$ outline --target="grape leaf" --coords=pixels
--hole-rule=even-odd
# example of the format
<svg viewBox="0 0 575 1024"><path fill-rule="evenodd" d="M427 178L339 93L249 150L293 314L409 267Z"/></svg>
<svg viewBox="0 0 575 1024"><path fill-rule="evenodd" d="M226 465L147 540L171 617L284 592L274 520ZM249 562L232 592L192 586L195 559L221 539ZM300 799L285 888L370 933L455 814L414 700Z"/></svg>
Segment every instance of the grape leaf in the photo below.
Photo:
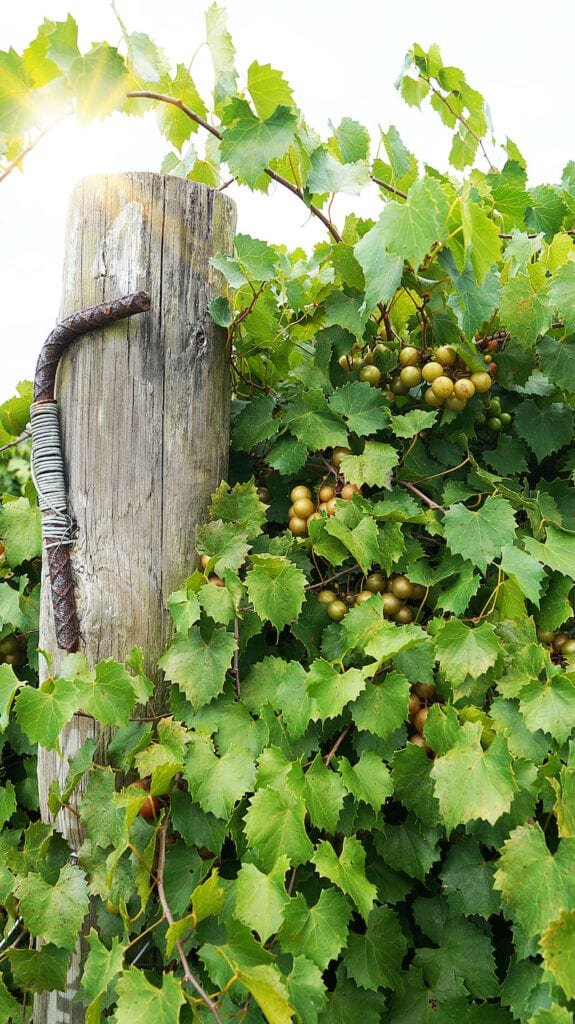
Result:
<svg viewBox="0 0 575 1024"><path fill-rule="evenodd" d="M18 882L15 888L15 892L20 902L20 912L28 929L32 935L40 937L56 946L72 950L74 946L89 904L88 887L83 873L78 867L71 864L65 864L61 869L56 883L51 885L40 875L32 872Z"/></svg>
<svg viewBox="0 0 575 1024"><path fill-rule="evenodd" d="M336 515L328 518L324 529L330 536L335 537L352 556L359 566L364 574L367 574L372 566L379 563L379 534L377 525L373 519L365 515L353 529L346 526L336 507Z"/></svg>
<svg viewBox="0 0 575 1024"><path fill-rule="evenodd" d="M575 373L575 344L571 341L565 341L561 342L548 336L544 336L537 345L537 352L540 358L540 368L544 375L552 382L560 387L570 391ZM575 264L571 263L566 266L575 270ZM552 284L552 291L559 275L557 275ZM568 330L575 330L575 324ZM572 299L572 293L570 292L569 298Z"/></svg>
<svg viewBox="0 0 575 1024"><path fill-rule="evenodd" d="M235 913L239 920L258 934L261 941L265 944L271 936L279 930L283 922L285 909L290 899L285 889L285 874L289 867L289 860L287 856L279 857L270 873L266 874L252 864L244 863L237 875L235 889L236 894Z"/></svg>
<svg viewBox="0 0 575 1024"><path fill-rule="evenodd" d="M391 472L398 462L398 453L392 446L379 442L367 441L362 454L357 456L351 455L344 456L341 462L341 470L347 481L358 486L369 485L391 489Z"/></svg>
<svg viewBox="0 0 575 1024"><path fill-rule="evenodd" d="M567 838L561 840L554 854L548 849L543 831L537 823L516 827L503 845L497 870L495 874L494 887L500 891L510 914L528 936L541 935L552 921L556 921L562 910L571 910L575 899L575 839Z"/></svg>
<svg viewBox="0 0 575 1024"><path fill-rule="evenodd" d="M327 448L331 445L346 447L348 438L347 431L340 416L331 410L323 394L316 390L307 390L302 393L301 397L291 403L284 416L284 421L294 435L311 450Z"/></svg>
<svg viewBox="0 0 575 1024"><path fill-rule="evenodd" d="M179 1019L180 1010L185 1001L185 997L180 980L170 973L161 975L162 987L158 988L151 984L144 973L137 968L131 967L123 972L117 983L118 999L116 1013L117 1024L133 1024L134 1018L141 1021L152 1020L158 1024L171 1024Z"/></svg>
<svg viewBox="0 0 575 1024"><path fill-rule="evenodd" d="M441 874L441 879L450 907L454 913L469 916L478 914L486 919L499 912L499 900L493 888L494 865L484 859L479 843L471 837L461 837L450 849L445 860Z"/></svg>
<svg viewBox="0 0 575 1024"><path fill-rule="evenodd" d="M408 742L403 749L397 750L394 755L391 775L396 799L411 811L422 824L431 828L435 826L439 815L439 806L434 794L431 776L431 762L425 750L421 747Z"/></svg>
<svg viewBox="0 0 575 1024"><path fill-rule="evenodd" d="M376 989L380 986L394 990L401 988L402 962L409 946L394 911L387 907L377 907L369 914L366 931L361 935L354 932L350 933L347 950L344 956L344 962L348 976L361 988Z"/></svg>
<svg viewBox="0 0 575 1024"><path fill-rule="evenodd" d="M502 286L500 306L502 322L521 346L526 349L532 347L540 336L546 333L551 326L552 316L549 304L548 289L544 286L536 289L527 273L519 273L514 277L509 278Z"/></svg>
<svg viewBox="0 0 575 1024"><path fill-rule="evenodd" d="M245 483L238 483L231 488L223 481L212 497L212 503L209 510L213 519L220 519L227 523L234 523L245 531L249 540L255 537L261 532L261 527L266 521L265 505L260 501L254 482L249 481Z"/></svg>
<svg viewBox="0 0 575 1024"><path fill-rule="evenodd" d="M338 770L348 791L352 793L358 802L364 801L375 809L373 810L379 811L387 798L392 794L394 788L392 778L387 767L375 751L365 750L360 756L357 762L352 766L347 758L341 757L338 762Z"/></svg>
<svg viewBox="0 0 575 1024"><path fill-rule="evenodd" d="M237 968L237 978L248 990L258 1004L268 1021L274 1021L274 1024L292 1024L294 1011L288 1000L288 995L279 970L268 964L257 964L247 969Z"/></svg>
<svg viewBox="0 0 575 1024"><path fill-rule="evenodd" d="M380 218L380 230L379 235L385 249L399 255L417 269L433 244L441 241L444 236L449 209L449 200L444 185L429 175L417 180L409 189L405 203L390 202L385 208Z"/></svg>
<svg viewBox="0 0 575 1024"><path fill-rule="evenodd" d="M237 72L234 65L235 49L229 32L227 28L227 16L225 8L220 7L214 2L205 10L206 32L206 40L214 68L215 76L214 96L216 111L218 113L228 97L233 95L236 91Z"/></svg>
<svg viewBox="0 0 575 1024"><path fill-rule="evenodd" d="M351 609L342 622L342 639L347 653L355 649L381 663L404 650L424 641L427 634L417 625L404 625L399 628L393 623L382 618L382 598L375 594L373 599Z"/></svg>
<svg viewBox="0 0 575 1024"><path fill-rule="evenodd" d="M357 729L367 731L385 740L405 723L407 716L409 692L409 680L400 672L392 671L368 685L354 702L353 711L354 722Z"/></svg>
<svg viewBox="0 0 575 1024"><path fill-rule="evenodd" d="M514 425L518 435L524 439L540 461L565 445L569 443L573 430L573 415L568 406L557 403L543 404L535 399L529 400L525 399L518 408L514 417Z"/></svg>
<svg viewBox="0 0 575 1024"><path fill-rule="evenodd" d="M75 682L60 678L56 683L49 683L47 688L37 690L30 686L23 687L15 701L16 717L20 726L33 743L39 743L48 750L58 749L58 737L64 726L79 708L78 692Z"/></svg>
<svg viewBox="0 0 575 1024"><path fill-rule="evenodd" d="M439 802L441 815L449 833L457 825L479 817L493 824L510 809L514 794L519 788L513 775L508 747L503 736L497 736L487 750L483 750L481 744L481 722L466 722L460 729L454 746L444 755L435 761L431 772L435 786L435 795Z"/></svg>
<svg viewBox="0 0 575 1024"><path fill-rule="evenodd" d="M210 561L214 560L212 570L216 575L223 576L225 569L238 570L245 560L250 549L245 532L233 524L224 522L216 519L204 525L199 531L196 542L196 548L201 555L209 555Z"/></svg>
<svg viewBox="0 0 575 1024"><path fill-rule="evenodd" d="M272 417L275 406L275 400L270 396L258 396L253 398L242 411L235 422L232 434L233 443L236 448L248 451L258 443L271 437L277 432L277 423Z"/></svg>
<svg viewBox="0 0 575 1024"><path fill-rule="evenodd" d="M513 545L505 545L501 552L501 566L505 573L514 577L519 585L524 595L538 607L541 594L541 584L545 574L541 566L532 556Z"/></svg>
<svg viewBox="0 0 575 1024"><path fill-rule="evenodd" d="M516 526L514 513L510 503L498 495L487 497L478 511L471 511L458 502L446 510L444 518L446 540L453 552L460 555L484 571L494 558L500 557L503 546L513 543Z"/></svg>
<svg viewBox="0 0 575 1024"><path fill-rule="evenodd" d="M253 759L244 748L230 746L220 758L215 754L211 738L201 734L191 734L184 770L184 777L188 782L194 799L204 811L212 813L215 817L227 819L237 801L253 788L256 773Z"/></svg>
<svg viewBox="0 0 575 1024"><path fill-rule="evenodd" d="M355 255L363 270L365 281L365 297L363 309L369 313L379 302L388 303L396 292L400 284L403 271L404 263L402 256L395 253L387 252L385 248L388 228L381 218L370 230L366 232L354 248Z"/></svg>
<svg viewBox="0 0 575 1024"><path fill-rule="evenodd" d="M0 979L0 1011L1 1019L8 1024L15 1024L21 1016L22 1007L20 1001L17 1001L7 988L3 980Z"/></svg>
<svg viewBox="0 0 575 1024"><path fill-rule="evenodd" d="M311 859L315 865L318 872L321 876L329 879L353 900L363 917L367 921L377 895L376 887L365 877L365 862L366 856L364 848L356 837L344 837L341 853L339 857L330 843L326 841L320 841Z"/></svg>
<svg viewBox="0 0 575 1024"><path fill-rule="evenodd" d="M546 528L546 536L544 544L526 535L523 539L524 546L534 558L558 572L575 580L575 537L571 534L558 529L549 524Z"/></svg>
<svg viewBox="0 0 575 1024"><path fill-rule="evenodd" d="M273 69L269 64L261 65L254 60L248 69L247 78L247 87L253 101L258 117L264 119L270 116L278 106L293 106L293 94L289 85L285 80L281 72Z"/></svg>
<svg viewBox="0 0 575 1024"><path fill-rule="evenodd" d="M456 619L451 619L443 625L434 640L437 659L450 682L455 686L462 685L469 675L475 679L489 670L496 662L503 650L490 623L485 621L478 626L472 627Z"/></svg>
<svg viewBox="0 0 575 1024"><path fill-rule="evenodd" d="M294 957L290 973L284 976L290 1002L303 1024L318 1024L319 1015L324 1010L326 1002L326 991L321 972L318 967L302 955Z"/></svg>
<svg viewBox="0 0 575 1024"><path fill-rule="evenodd" d="M575 332L575 306L573 297L575 284L575 266L570 259L554 274L550 282L549 291L550 306L562 322L566 331L570 333ZM562 373L563 381L558 380L556 373L560 367L556 365L555 372L550 379L571 390L573 377L565 379L566 375ZM569 352L570 360L572 363L573 348L571 344ZM548 375L547 369L542 365L543 372Z"/></svg>
<svg viewBox="0 0 575 1024"><path fill-rule="evenodd" d="M387 402L378 389L373 387L369 383L356 380L347 383L333 393L329 399L329 406L337 413L347 419L348 429L364 436L375 433L387 425L389 418Z"/></svg>
<svg viewBox="0 0 575 1024"><path fill-rule="evenodd" d="M164 670L168 680L175 682L191 703L197 708L204 706L222 692L226 674L236 647L235 637L222 626L216 626L208 640L204 639L199 626L192 626L187 637L177 636L157 665Z"/></svg>
<svg viewBox="0 0 575 1024"><path fill-rule="evenodd" d="M268 118L261 119L253 113L248 103L235 96L227 105L226 110L227 127L223 128L220 149L222 159L228 163L230 170L252 189L258 188L258 181L266 168L274 158L282 156L293 142L297 120L296 114L287 106L278 106Z"/></svg>
<svg viewBox="0 0 575 1024"><path fill-rule="evenodd" d="M94 672L76 677L78 705L105 725L123 726L128 724L129 717L137 701L133 678L124 667L112 659L105 659L96 665ZM55 686L59 687L58 679Z"/></svg>
<svg viewBox="0 0 575 1024"><path fill-rule="evenodd" d="M123 99L129 87L129 79L124 60L115 48L105 43L96 44L87 54L78 57L71 63L68 74L77 99L77 116L82 122L98 118L102 118L113 111Z"/></svg>
<svg viewBox="0 0 575 1024"><path fill-rule="evenodd" d="M123 964L123 949L116 935L112 939L110 949L106 948L101 942L95 930L91 928L86 940L89 950L83 969L81 981L82 994L86 1001L92 1002L105 993L108 987L122 970ZM90 1018L87 1011L87 1021Z"/></svg>
<svg viewBox="0 0 575 1024"><path fill-rule="evenodd" d="M565 742L575 727L575 680L569 675L556 674L543 683L536 681L530 682L521 690L519 702L520 710L527 726L532 733L540 729L551 734L560 743Z"/></svg>
<svg viewBox="0 0 575 1024"><path fill-rule="evenodd" d="M8 562L11 567L16 567L24 562L32 559L40 554L42 545L41 530L41 514L38 508L30 505L29 501L25 498L18 498L6 502L0 506L0 536L4 545Z"/></svg>
<svg viewBox="0 0 575 1024"><path fill-rule="evenodd" d="M305 597L306 580L303 572L285 557L266 554L251 556L252 566L245 577L249 597L257 614L264 620L268 620L279 630L296 619L302 607Z"/></svg>
<svg viewBox="0 0 575 1024"><path fill-rule="evenodd" d="M346 791L345 787L339 774L327 767L323 758L318 755L305 773L305 801L313 824L317 827L335 833L339 817L341 812Z"/></svg>
<svg viewBox="0 0 575 1024"><path fill-rule="evenodd" d="M573 964L575 960L575 909L570 909L562 912L543 932L539 943L542 950L544 963L547 969L553 976L557 984L561 986L567 999L575 999L575 976L573 970Z"/></svg>
<svg viewBox="0 0 575 1024"><path fill-rule="evenodd" d="M259 788L251 799L245 818L245 832L249 844L264 869L271 871L279 857L286 853L292 867L305 863L311 856L313 849L307 835L304 822L306 811L305 802L288 788L281 792L268 788Z"/></svg>
<svg viewBox="0 0 575 1024"><path fill-rule="evenodd" d="M15 693L20 688L22 684L16 675L11 665L5 664L0 664L0 732L4 731L8 725L10 712Z"/></svg>
<svg viewBox="0 0 575 1024"><path fill-rule="evenodd" d="M329 962L336 958L347 942L348 926L352 911L347 899L333 887L322 890L316 904L309 908L301 892L292 898L284 912L284 921L279 934L279 938L282 949L295 955L301 952L322 970L326 968Z"/></svg>
<svg viewBox="0 0 575 1024"><path fill-rule="evenodd" d="M39 949L6 949L6 956L10 963L16 984L22 989L35 993L58 990L66 991L66 978L70 955L69 949L59 948L48 942Z"/></svg>

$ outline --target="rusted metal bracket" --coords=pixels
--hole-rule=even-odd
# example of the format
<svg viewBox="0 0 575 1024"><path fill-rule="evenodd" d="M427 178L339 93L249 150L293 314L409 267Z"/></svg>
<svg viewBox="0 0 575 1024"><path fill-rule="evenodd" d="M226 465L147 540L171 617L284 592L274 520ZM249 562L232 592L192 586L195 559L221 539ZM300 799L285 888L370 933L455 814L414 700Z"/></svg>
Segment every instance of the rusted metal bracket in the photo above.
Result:
<svg viewBox="0 0 575 1024"><path fill-rule="evenodd" d="M64 351L72 341L80 336L149 309L151 300L148 292L140 291L111 301L98 304L72 314L56 325L44 343L36 367L34 382L34 402L31 407L32 445L32 465L42 513L42 530L49 572L57 647L70 652L78 650L80 640L70 556L70 546L72 542L72 525L67 509L63 456L59 432L57 404L54 397L55 380L59 361Z"/></svg>

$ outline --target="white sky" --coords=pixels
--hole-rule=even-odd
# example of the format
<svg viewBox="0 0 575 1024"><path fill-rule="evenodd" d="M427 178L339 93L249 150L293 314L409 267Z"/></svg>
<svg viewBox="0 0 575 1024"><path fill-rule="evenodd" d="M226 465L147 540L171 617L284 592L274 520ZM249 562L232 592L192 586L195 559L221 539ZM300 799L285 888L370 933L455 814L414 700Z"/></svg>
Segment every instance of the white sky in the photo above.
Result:
<svg viewBox="0 0 575 1024"><path fill-rule="evenodd" d="M449 137L429 107L421 113L406 106L393 86L406 52L415 41L425 47L438 42L445 61L463 68L469 83L489 101L497 139L512 138L526 156L531 184L558 181L567 161L575 158L572 46L575 35L575 5L572 0L478 0L473 4L460 0L406 0L281 0L219 0L227 10L241 78L254 58L283 71L309 123L325 137L330 119L335 124L348 115L366 125L375 139L378 124L385 130L393 123L415 155L445 171ZM0 403L12 395L19 380L32 378L39 349L58 318L64 228L68 199L73 183L86 174L136 169L157 171L169 147L156 132L154 119L113 117L81 131L70 122L50 134L26 161L24 174L14 173L0 185ZM82 49L97 41L119 42L120 33L107 0L0 0L0 50L24 48L45 16L60 21L70 12L79 23ZM175 61L187 62L205 35L203 13L210 0L116 0L129 31L147 32ZM238 230L272 241L310 248L321 235L320 225L308 222L304 206L277 186L268 197L254 196L245 188L232 192L238 205ZM198 58L197 85L209 82L205 50ZM345 208L336 206L334 213L341 224ZM493 152L495 162L502 163L501 153Z"/></svg>

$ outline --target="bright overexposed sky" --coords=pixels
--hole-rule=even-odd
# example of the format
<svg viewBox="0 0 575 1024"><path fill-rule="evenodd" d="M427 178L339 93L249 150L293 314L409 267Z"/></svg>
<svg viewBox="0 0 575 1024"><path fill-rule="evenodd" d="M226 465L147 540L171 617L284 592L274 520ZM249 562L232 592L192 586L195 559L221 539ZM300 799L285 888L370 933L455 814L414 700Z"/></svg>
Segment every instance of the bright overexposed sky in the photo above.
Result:
<svg viewBox="0 0 575 1024"><path fill-rule="evenodd" d="M564 164L575 157L575 126L571 43L575 36L575 5L572 0L482 0L478 2L414 0L288 0L219 0L227 11L241 80L254 59L283 71L309 124L324 136L347 115L366 125L375 141L378 127L396 126L414 155L444 171L447 167L448 134L428 107L422 112L407 107L393 86L406 52L416 41L425 47L438 43L445 61L463 68L469 83L489 100L496 138L501 142L509 135L527 158L530 184L559 181ZM13 173L0 186L0 403L12 395L19 380L33 378L36 356L58 317L65 220L69 194L76 180L88 174L136 169L158 171L168 146L157 133L153 117L127 118L117 115L82 130L68 121L46 137L26 161L23 174ZM108 0L26 0L11 5L4 0L0 16L0 50L21 49L31 40L44 17L61 21L70 12L79 23L81 49L103 39L119 44L120 32ZM205 37L204 12L209 0L117 0L117 7L129 31L147 32L164 49L171 60L187 62ZM319 224L310 222L302 204L275 185L266 198L234 186L230 191L238 206L238 229L259 238L310 248L322 235ZM197 84L209 83L209 67L205 50L197 58ZM336 223L346 212L336 206L333 212ZM501 166L503 154L493 149L493 160Z"/></svg>

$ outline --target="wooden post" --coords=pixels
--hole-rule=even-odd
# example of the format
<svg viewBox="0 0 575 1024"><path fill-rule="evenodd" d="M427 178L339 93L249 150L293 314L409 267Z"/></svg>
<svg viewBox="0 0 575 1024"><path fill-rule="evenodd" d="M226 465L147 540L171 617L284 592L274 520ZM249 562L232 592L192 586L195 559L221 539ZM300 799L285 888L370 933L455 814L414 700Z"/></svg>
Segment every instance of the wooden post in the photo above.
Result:
<svg viewBox="0 0 575 1024"><path fill-rule="evenodd" d="M210 299L223 291L222 279L210 265L211 255L232 251L236 208L228 197L201 184L148 172L83 178L71 196L67 229L61 315L141 289L151 293L151 311L74 341L62 359L57 384L70 510L78 529L72 553L82 650L91 666L106 656L123 660L133 645L142 646L146 668L151 674L172 630L165 604L170 593L190 574L196 563L194 544L197 531L206 518L210 496L227 473L230 391L225 332L213 324L207 310ZM69 758L90 735L99 742L98 760L104 763L109 731L87 717L76 716L61 736L62 757L40 749L38 771L42 818L51 821L46 801L51 779L66 780ZM36 1000L34 1024L81 1024L84 1007L71 1002L79 981L72 970L69 993L47 993ZM52 672L56 672L64 654L56 650L48 582L43 586L40 621L40 648L53 653ZM83 842L76 815L62 810L54 823L75 850ZM166 705L161 683L153 702L155 711Z"/></svg>

